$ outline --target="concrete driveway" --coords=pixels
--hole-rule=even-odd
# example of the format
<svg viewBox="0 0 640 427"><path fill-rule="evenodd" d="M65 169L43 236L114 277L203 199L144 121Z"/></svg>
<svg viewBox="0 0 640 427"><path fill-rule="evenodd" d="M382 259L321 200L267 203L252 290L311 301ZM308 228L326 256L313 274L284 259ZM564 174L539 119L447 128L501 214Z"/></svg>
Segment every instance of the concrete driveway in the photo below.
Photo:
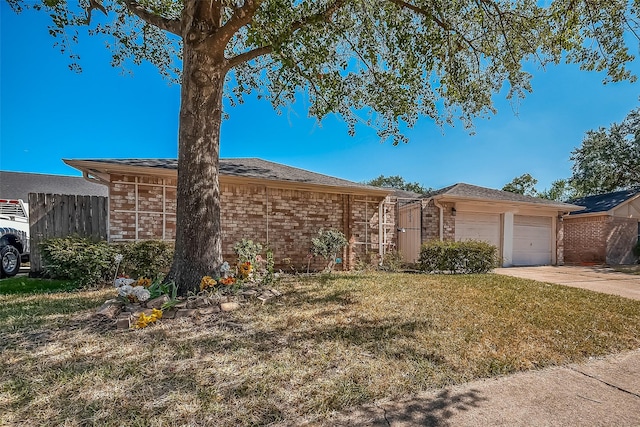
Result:
<svg viewBox="0 0 640 427"><path fill-rule="evenodd" d="M640 300L640 275L634 275L617 272L607 267L559 266L539 266L535 267L521 267L499 268L495 269L494 273L515 277L581 288L599 292L622 296L631 299Z"/></svg>

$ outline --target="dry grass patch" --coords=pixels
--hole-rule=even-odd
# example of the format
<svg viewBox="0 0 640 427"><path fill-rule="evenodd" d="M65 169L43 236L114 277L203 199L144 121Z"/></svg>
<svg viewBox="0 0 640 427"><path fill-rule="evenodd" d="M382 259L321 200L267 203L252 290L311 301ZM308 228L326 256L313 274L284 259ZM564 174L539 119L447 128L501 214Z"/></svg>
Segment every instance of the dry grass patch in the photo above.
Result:
<svg viewBox="0 0 640 427"><path fill-rule="evenodd" d="M270 304L247 306L222 318L167 320L142 330L120 332L91 318L92 310L110 296L111 290L44 295L0 295L0 424L55 425L263 425L271 423L298 424L307 419L329 424L332 412L383 398L396 398L468 380L582 360L586 358L640 347L640 302L581 290L492 274L468 276L437 276L398 274L366 274L288 280L277 285L285 294Z"/></svg>

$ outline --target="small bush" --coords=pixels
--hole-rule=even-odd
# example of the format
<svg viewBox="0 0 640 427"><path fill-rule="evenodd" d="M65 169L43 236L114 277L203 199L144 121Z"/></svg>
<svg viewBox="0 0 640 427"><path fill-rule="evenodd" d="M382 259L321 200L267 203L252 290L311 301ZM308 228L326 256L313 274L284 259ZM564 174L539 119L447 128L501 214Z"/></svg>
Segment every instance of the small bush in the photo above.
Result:
<svg viewBox="0 0 640 427"><path fill-rule="evenodd" d="M486 273L497 266L497 248L485 242L475 241L456 242L450 241L433 241L425 244L421 248L419 264L421 270L428 272L446 272L457 274Z"/></svg>
<svg viewBox="0 0 640 427"><path fill-rule="evenodd" d="M121 266L121 271L134 278L140 278L145 277L154 280L160 275L166 274L171 266L174 252L173 246L169 243L157 240L150 240L116 245L115 247L123 256L123 260Z"/></svg>
<svg viewBox="0 0 640 427"><path fill-rule="evenodd" d="M42 255L45 274L53 278L68 279L84 286L106 282L112 280L115 273L115 267L114 258L117 250L105 241L93 241L89 239L75 236L67 236L69 237L48 239L40 243L40 248Z"/></svg>
<svg viewBox="0 0 640 427"><path fill-rule="evenodd" d="M328 264L325 270L329 272L332 270L338 251L348 244L348 242L343 233L337 230L331 229L325 230L321 229L318 234L318 237L312 238L311 253L316 256L321 256L327 260Z"/></svg>
<svg viewBox="0 0 640 427"><path fill-rule="evenodd" d="M384 254L381 265L380 264L380 269L384 271L394 272L398 272L402 269L403 265L403 261L401 253L397 251L391 251Z"/></svg>
<svg viewBox="0 0 640 427"><path fill-rule="evenodd" d="M247 262L254 263L256 262L256 258L261 252L263 248L261 244L256 242L255 243L251 240L243 239L234 245L233 249L236 254L238 258L237 264L241 264Z"/></svg>

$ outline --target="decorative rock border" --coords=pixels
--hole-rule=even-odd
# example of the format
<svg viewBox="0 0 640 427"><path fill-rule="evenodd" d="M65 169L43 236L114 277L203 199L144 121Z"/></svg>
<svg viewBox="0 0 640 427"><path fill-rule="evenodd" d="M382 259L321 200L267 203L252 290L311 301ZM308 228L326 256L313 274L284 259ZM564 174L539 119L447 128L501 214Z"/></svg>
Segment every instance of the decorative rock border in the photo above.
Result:
<svg viewBox="0 0 640 427"><path fill-rule="evenodd" d="M248 289L236 295L230 296L211 295L203 293L183 299L171 308L163 310L162 319L169 319L212 315L223 312L231 312L241 308L243 300L255 298L264 304L271 299L281 296L281 292L275 289ZM129 329L133 327L141 314L151 315L153 309L159 309L170 300L166 294L143 303L126 303L121 299L110 299L97 309L95 316L105 319L115 320L116 329Z"/></svg>

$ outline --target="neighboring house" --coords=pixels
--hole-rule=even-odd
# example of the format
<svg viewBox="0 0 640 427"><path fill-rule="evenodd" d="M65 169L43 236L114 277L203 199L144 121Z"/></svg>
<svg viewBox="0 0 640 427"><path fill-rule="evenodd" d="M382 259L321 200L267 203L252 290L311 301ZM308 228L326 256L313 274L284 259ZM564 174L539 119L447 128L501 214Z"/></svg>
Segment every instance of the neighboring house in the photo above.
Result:
<svg viewBox="0 0 640 427"><path fill-rule="evenodd" d="M106 187L97 183L88 181L81 177L77 177L56 175L16 172L0 171L0 198L5 199L21 199L27 204L29 193L64 194L94 196L108 196L108 191Z"/></svg>
<svg viewBox="0 0 640 427"><path fill-rule="evenodd" d="M269 246L275 253L277 268L304 270L311 261L311 269L321 268L324 264L319 260L310 260L309 255L311 240L321 229L333 228L342 231L350 242L343 254L342 268L353 269L357 262L379 257L395 239L395 222L392 211L387 211L385 200L390 191L254 158L238 159L220 159L220 175L221 217L223 240L223 256L227 261L235 258L232 245L244 238ZM176 199L177 161L173 159L93 159L89 160L63 160L69 165L82 171L86 177L107 186L109 194L109 239L114 242L153 239L174 241L176 225Z"/></svg>
<svg viewBox="0 0 640 427"><path fill-rule="evenodd" d="M574 264L585 263L600 263L613 265L620 264L634 264L638 259L633 253L633 248L638 242L640 238L640 188L635 189L587 197L571 201L575 204L585 206L584 210L573 212L564 218L565 238L565 262Z"/></svg>
<svg viewBox="0 0 640 427"><path fill-rule="evenodd" d="M579 206L466 184L459 183L434 192L419 199L398 199L398 229L400 235L412 233L414 237L398 237L398 249L406 261L413 262L419 257L419 246L414 243L418 236L421 243L431 240L480 240L496 245L503 266L513 266L563 264L562 215L582 208Z"/></svg>

